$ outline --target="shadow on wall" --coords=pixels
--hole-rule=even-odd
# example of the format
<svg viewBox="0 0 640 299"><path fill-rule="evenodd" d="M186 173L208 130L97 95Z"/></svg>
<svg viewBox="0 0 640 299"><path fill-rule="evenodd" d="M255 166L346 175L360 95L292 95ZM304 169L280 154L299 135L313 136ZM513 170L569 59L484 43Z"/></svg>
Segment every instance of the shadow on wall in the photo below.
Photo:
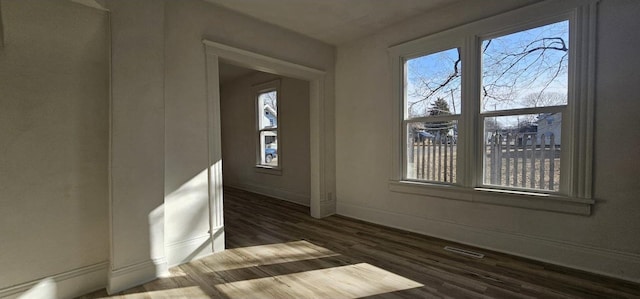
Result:
<svg viewBox="0 0 640 299"><path fill-rule="evenodd" d="M117 269L112 270L108 288L109 293L116 293L147 282L158 277L165 277L169 275L168 268L214 253L214 249L221 250L224 245L224 232L222 226L211 229L213 223L222 223L222 220L210 221L211 209L209 202L209 170L205 169L194 173L183 183L165 196L164 202L146 213L147 227L128 227L124 224L116 221L112 224L124 235L130 230L137 230L136 234L140 241L136 244L125 243L114 249L112 254L117 261L135 260ZM211 167L212 171L219 169L220 160ZM130 223L141 223L141 219L134 220ZM127 252L125 248L133 248L134 252ZM214 234L212 238L211 230Z"/></svg>
<svg viewBox="0 0 640 299"><path fill-rule="evenodd" d="M212 252L211 241L210 207L209 200L209 177L208 170L204 169L195 174L174 190L168 193L165 197L164 211L165 241L166 254L169 266L180 264ZM150 225L153 226L153 221L160 221L150 213Z"/></svg>
<svg viewBox="0 0 640 299"><path fill-rule="evenodd" d="M170 266L184 263L211 253L212 249L212 240L208 228L209 219L208 190L208 173L206 169L192 177L166 197L166 201L172 203L160 205L148 213L148 229L149 247L149 257L152 259L162 254L160 250L164 250ZM59 285L66 277L57 275L53 277L49 277L39 280L35 285L29 283L16 289L14 294L19 294L18 299L45 298L62 298L68 296L68 292L63 285ZM179 240L173 243L165 243L165 248L154 248L153 244L158 244L158 240L166 239L166 235L170 235L174 239ZM168 275L165 268L156 266L156 277L164 277ZM200 238L191 238L193 234L200 235ZM217 231L215 237L219 237L222 231ZM174 210L166 211L168 206ZM206 224L203 229L202 223Z"/></svg>

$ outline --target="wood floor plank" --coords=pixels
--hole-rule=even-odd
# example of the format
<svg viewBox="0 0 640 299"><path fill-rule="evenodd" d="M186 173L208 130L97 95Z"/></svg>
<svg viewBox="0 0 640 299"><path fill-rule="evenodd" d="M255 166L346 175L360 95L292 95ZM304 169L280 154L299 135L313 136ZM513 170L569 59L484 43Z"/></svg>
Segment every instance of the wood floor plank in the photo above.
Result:
<svg viewBox="0 0 640 299"><path fill-rule="evenodd" d="M339 216L317 219L310 217L307 207L232 188L225 188L225 230L227 250L171 269L171 277L160 279L109 297L104 290L85 295L80 298L278 298L540 298L640 298L640 285L629 282L486 250ZM444 250L444 246L452 246L485 253L483 260L454 254Z"/></svg>

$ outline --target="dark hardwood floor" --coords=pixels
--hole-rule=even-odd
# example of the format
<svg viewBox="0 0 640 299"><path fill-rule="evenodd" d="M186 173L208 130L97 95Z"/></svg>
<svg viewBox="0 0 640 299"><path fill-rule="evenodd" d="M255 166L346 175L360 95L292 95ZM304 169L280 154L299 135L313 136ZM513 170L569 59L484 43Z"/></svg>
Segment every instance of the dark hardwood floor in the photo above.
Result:
<svg viewBox="0 0 640 299"><path fill-rule="evenodd" d="M319 220L310 217L306 207L235 189L225 188L225 219L227 250L199 260L171 269L171 277L159 279L113 296L107 296L104 290L86 295L80 298L303 298L640 298L640 286L633 283L503 254L338 216L333 216ZM443 250L446 245L481 252L485 258L479 259L456 254Z"/></svg>

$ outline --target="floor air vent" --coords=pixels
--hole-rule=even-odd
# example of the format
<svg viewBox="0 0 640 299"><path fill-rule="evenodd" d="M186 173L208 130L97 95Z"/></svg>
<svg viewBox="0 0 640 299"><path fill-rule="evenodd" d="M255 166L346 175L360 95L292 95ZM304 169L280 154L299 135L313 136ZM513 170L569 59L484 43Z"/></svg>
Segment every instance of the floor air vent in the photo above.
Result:
<svg viewBox="0 0 640 299"><path fill-rule="evenodd" d="M457 254L458 254L480 259L484 257L484 254L479 253L467 250L454 247L447 246L443 248L446 250Z"/></svg>

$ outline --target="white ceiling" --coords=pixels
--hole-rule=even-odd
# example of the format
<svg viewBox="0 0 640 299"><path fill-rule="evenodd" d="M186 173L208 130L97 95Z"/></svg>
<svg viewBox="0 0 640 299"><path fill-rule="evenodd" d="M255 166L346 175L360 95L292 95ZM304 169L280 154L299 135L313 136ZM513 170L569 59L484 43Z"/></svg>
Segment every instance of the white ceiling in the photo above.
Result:
<svg viewBox="0 0 640 299"><path fill-rule="evenodd" d="M331 44L336 45L369 35L383 28L406 19L460 0L204 0L232 10Z"/></svg>

